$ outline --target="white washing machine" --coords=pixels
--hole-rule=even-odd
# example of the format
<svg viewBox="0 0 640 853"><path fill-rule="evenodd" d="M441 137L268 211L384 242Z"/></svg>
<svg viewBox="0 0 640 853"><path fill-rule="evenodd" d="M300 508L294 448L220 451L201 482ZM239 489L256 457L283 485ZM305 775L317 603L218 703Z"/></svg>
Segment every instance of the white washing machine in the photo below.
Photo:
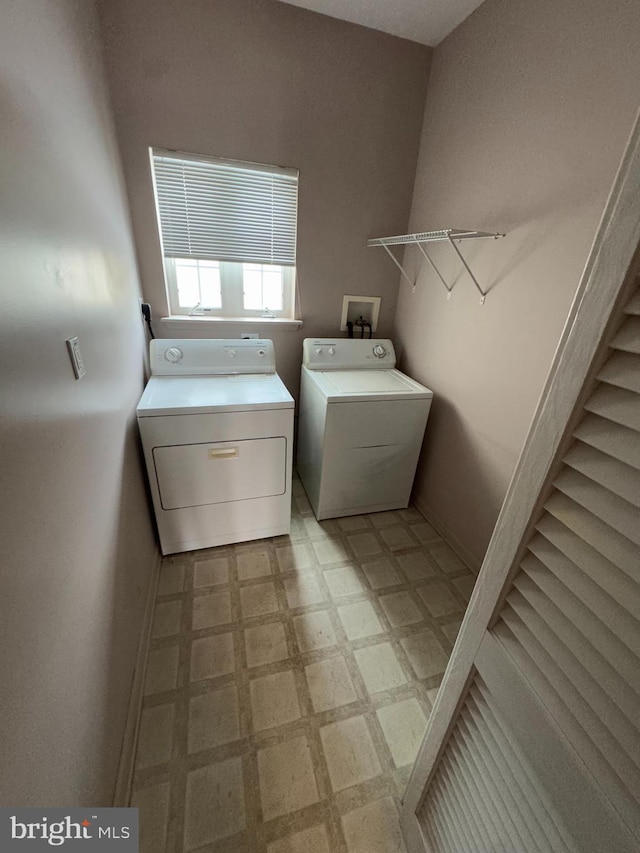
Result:
<svg viewBox="0 0 640 853"><path fill-rule="evenodd" d="M316 517L322 519L402 508L408 505L433 394L430 390L395 369L395 352L391 340L339 339L304 339L297 455L297 469Z"/></svg>
<svg viewBox="0 0 640 853"><path fill-rule="evenodd" d="M155 340L150 343L151 376L138 406L137 415L163 555L285 534L290 530L290 515L294 401L275 371L275 354L271 340Z"/></svg>

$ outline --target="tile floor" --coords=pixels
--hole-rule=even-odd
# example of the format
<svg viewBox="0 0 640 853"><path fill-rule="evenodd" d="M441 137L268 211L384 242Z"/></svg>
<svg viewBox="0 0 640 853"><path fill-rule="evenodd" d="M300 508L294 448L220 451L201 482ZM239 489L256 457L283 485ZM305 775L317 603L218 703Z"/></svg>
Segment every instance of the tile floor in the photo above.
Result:
<svg viewBox="0 0 640 853"><path fill-rule="evenodd" d="M405 850L399 828L397 808L474 581L470 572L415 509L316 522L299 480L294 480L292 529L289 536L167 557L163 562L154 617L131 805L141 809L141 852L148 853L393 853Z"/></svg>

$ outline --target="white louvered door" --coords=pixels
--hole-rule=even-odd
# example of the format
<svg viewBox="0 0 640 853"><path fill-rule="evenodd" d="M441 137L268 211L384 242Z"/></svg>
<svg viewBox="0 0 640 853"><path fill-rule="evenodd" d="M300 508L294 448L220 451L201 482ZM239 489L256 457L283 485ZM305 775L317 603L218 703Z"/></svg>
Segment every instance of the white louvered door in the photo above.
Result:
<svg viewBox="0 0 640 853"><path fill-rule="evenodd" d="M577 853L637 853L640 849L640 282L637 278L640 198L640 151L636 125L582 288L493 538L448 668L403 804L402 824L410 853L516 853L570 851ZM627 234L618 254L617 281L598 285L611 271L612 220L621 223Z"/></svg>

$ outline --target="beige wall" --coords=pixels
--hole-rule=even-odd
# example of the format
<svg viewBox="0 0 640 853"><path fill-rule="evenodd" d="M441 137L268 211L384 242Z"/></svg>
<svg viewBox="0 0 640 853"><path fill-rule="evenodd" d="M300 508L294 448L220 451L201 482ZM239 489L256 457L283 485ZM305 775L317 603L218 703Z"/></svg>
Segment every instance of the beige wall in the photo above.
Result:
<svg viewBox="0 0 640 853"><path fill-rule="evenodd" d="M145 596L156 553L139 460L134 409L141 390L143 341L139 320L137 276L96 31L97 18L88 0L0 0L0 121L2 128L0 223L1 288L0 293L1 432L0 561L0 805L111 805ZM64 340L78 334L88 374L75 382Z"/></svg>
<svg viewBox="0 0 640 853"><path fill-rule="evenodd" d="M394 335L403 352L403 367L436 392L416 487L420 502L472 564L481 561L532 416L640 100L639 4L633 0L611 3L606 0L538 0L489 0L436 49L433 59L411 218L411 231L452 227L509 232L504 240L462 247L482 283L492 288L483 307L471 282L451 260L451 247L435 246L434 255L457 282L451 300L414 248L406 251L408 266L419 271L416 291L401 283Z"/></svg>
<svg viewBox="0 0 640 853"><path fill-rule="evenodd" d="M260 334L275 340L279 371L293 394L298 389L302 337L337 334L344 293L382 295L379 334L390 335L398 290L393 267L382 251L365 248L368 237L401 232L407 225L431 51L426 47L270 0L107 0L102 4L112 96L129 195L143 289L157 318L167 311L147 152L149 145L300 168L298 270L304 329L274 333L266 326L259 327ZM213 337L236 337L240 329L216 326L208 333ZM190 332L170 330L156 322L159 335L186 337Z"/></svg>

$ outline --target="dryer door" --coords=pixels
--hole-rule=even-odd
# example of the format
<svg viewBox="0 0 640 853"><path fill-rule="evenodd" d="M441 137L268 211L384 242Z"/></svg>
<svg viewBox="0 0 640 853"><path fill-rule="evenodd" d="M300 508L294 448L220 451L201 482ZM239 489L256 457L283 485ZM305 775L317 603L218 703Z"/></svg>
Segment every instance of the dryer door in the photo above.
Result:
<svg viewBox="0 0 640 853"><path fill-rule="evenodd" d="M162 508L168 510L280 495L286 491L286 437L269 438L155 447L152 452Z"/></svg>

